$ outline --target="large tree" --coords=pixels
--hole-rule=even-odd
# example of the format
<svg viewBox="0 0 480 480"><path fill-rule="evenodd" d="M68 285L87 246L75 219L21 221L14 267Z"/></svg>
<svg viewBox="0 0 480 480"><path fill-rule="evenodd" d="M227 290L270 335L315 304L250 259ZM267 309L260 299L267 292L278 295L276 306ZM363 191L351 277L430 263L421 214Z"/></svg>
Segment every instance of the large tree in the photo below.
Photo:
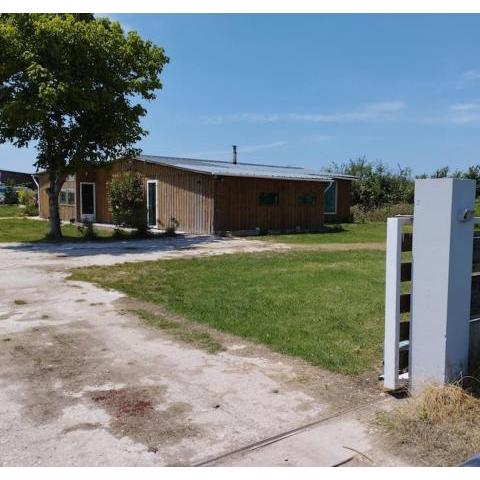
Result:
<svg viewBox="0 0 480 480"><path fill-rule="evenodd" d="M134 145L147 132L140 126L140 120L147 112L138 101L155 99L155 90L162 88L159 76L168 59L163 49L141 38L136 32L124 33L119 23L105 18L95 18L93 14L0 14L0 143L10 142L19 147L28 146L29 142L35 142L37 153L36 168L48 172L49 179L50 235L55 238L61 237L58 201L59 193L67 175L86 165L95 165L138 153Z"/></svg>

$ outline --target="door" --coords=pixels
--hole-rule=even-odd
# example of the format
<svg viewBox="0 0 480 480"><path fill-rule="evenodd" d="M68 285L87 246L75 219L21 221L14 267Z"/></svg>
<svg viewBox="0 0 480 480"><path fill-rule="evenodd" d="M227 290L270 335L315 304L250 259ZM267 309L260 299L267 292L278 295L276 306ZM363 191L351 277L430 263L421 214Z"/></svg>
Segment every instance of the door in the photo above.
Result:
<svg viewBox="0 0 480 480"><path fill-rule="evenodd" d="M95 219L96 208L95 201L95 184L91 183L82 182L80 185L80 192L81 220L87 220L94 221Z"/></svg>
<svg viewBox="0 0 480 480"><path fill-rule="evenodd" d="M153 227L157 227L157 180L147 180L147 220L148 226Z"/></svg>

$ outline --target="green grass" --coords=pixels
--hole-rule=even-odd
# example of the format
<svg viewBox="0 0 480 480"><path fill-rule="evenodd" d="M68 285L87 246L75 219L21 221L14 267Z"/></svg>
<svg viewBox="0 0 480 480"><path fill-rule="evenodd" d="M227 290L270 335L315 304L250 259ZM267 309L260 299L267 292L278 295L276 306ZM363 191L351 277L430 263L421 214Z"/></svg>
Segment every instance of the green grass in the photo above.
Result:
<svg viewBox="0 0 480 480"><path fill-rule="evenodd" d="M181 342L189 344L205 350L211 353L216 353L224 350L222 344L217 341L206 331L202 331L193 324L185 325L187 324L177 322L160 315L153 314L144 310L137 310L133 312L149 324L165 331L173 337Z"/></svg>
<svg viewBox="0 0 480 480"><path fill-rule="evenodd" d="M255 239L295 244L318 244L349 243L359 243L382 242L386 242L386 223L371 223L359 224L347 223L345 224L331 225L327 226L328 230L324 232L314 233L283 234L275 235L268 235L251 238Z"/></svg>
<svg viewBox="0 0 480 480"><path fill-rule="evenodd" d="M172 312L213 327L267 345L276 351L300 357L313 364L335 371L350 374L358 374L380 366L383 334L384 251L357 251L313 252L304 252L225 255L217 257L123 264L109 267L91 267L73 270L72 279L90 281L102 286L119 290L133 297L162 305Z"/></svg>
<svg viewBox="0 0 480 480"><path fill-rule="evenodd" d="M6 219L0 219L0 242L33 242L48 241L47 235L49 230L49 225L48 221L35 219L23 218L8 218ZM85 239L83 235L76 226L68 224L64 224L61 226L64 237L62 241L81 241ZM104 228L100 228L95 230L97 236L96 240L111 240L115 239L113 230ZM121 238L128 238L128 234L123 234Z"/></svg>
<svg viewBox="0 0 480 480"><path fill-rule="evenodd" d="M25 209L20 207L17 205L0 205L0 217L11 217L24 216L25 214Z"/></svg>

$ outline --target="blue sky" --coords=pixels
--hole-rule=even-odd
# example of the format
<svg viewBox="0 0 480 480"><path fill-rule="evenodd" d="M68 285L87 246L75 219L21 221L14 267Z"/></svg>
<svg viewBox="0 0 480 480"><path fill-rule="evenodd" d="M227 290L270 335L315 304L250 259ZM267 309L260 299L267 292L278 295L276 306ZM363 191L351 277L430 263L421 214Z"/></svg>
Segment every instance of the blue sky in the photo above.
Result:
<svg viewBox="0 0 480 480"><path fill-rule="evenodd" d="M164 47L171 59L162 76L164 87L155 100L147 104L148 114L143 123L150 133L140 144L146 154L153 154L230 160L232 143L239 146L239 160L284 165L298 165L321 169L332 162L338 163L363 155L373 160L382 160L394 167L399 165L412 167L415 173L429 172L445 164L456 170L480 162L480 15L219 15L109 14L127 29L135 29L143 36ZM19 150L4 144L0 149L0 168L31 171L36 152L33 148Z"/></svg>

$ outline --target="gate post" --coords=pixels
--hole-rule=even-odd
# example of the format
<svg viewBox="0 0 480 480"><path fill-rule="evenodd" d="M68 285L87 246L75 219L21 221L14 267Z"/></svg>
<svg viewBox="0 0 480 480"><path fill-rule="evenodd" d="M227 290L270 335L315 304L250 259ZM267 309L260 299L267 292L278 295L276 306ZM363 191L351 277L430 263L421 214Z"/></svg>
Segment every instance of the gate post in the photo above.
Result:
<svg viewBox="0 0 480 480"><path fill-rule="evenodd" d="M466 374L468 365L470 303L471 287L473 235L473 213L475 198L475 180L447 179L423 179L415 181L412 290L409 377L411 390L416 391L428 382L444 383L453 381Z"/></svg>

